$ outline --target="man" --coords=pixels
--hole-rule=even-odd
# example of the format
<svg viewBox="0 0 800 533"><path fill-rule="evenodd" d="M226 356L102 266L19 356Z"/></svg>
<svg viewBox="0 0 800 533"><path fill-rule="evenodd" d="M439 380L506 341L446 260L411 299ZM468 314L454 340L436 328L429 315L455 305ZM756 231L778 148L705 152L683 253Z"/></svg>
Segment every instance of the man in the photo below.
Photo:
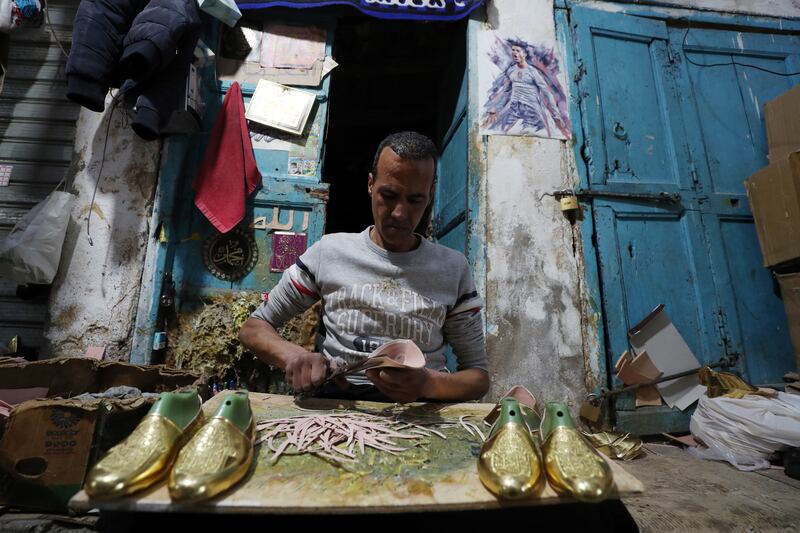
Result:
<svg viewBox="0 0 800 533"><path fill-rule="evenodd" d="M245 323L239 335L244 346L268 364L284 369L287 381L298 393L314 390L324 382L334 356L351 363L362 359L384 343L394 339L412 339L426 355L426 368L415 370L369 370L365 375L348 376L347 397L408 402L419 400L459 401L482 398L489 386L484 336L480 316L482 301L477 294L466 257L458 252L430 242L413 232L433 198L436 150L432 142L418 133L404 132L388 136L378 147L367 183L375 225L358 234L339 233L327 235L308 249L284 274L265 302ZM312 353L281 338L275 328L321 299L323 303L322 330L324 337L320 353ZM445 343L452 345L458 361L457 373L445 371ZM343 397L329 386L321 395Z"/></svg>

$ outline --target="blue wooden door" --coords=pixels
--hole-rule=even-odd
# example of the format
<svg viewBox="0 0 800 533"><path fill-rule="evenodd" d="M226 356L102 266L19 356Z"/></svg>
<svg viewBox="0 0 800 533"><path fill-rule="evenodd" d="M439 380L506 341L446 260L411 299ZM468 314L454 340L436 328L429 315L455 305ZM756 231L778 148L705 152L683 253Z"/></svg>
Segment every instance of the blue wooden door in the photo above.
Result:
<svg viewBox="0 0 800 533"><path fill-rule="evenodd" d="M159 177L159 184L152 222L153 226L163 228L164 240L153 253L148 252L148 269L153 278L144 282L142 292L150 294L140 302L134 335L133 362L150 362L153 336L159 329L159 300L164 272L171 272L175 287L175 311L179 317L193 314L210 296L238 291L263 292L272 289L283 273L272 268L273 242L277 231L305 234L308 247L324 235L325 211L329 186L321 181L321 166L330 78L324 78L318 86L300 88L316 94L316 100L302 136L285 135L250 123L251 130L284 140L277 150L271 144L259 145L254 136L253 148L256 162L262 175L262 187L247 199L245 218L235 229L253 237L256 247L256 260L252 269L243 277L231 280L220 278L207 268L204 259L204 247L219 234L195 205L192 184L205 154L209 137L222 102L232 82L216 79L213 62L202 72L204 100L207 104L202 131L195 134L170 138L166 141ZM287 16L287 22L293 24L312 24L327 28L326 55L331 54L335 21L332 17ZM240 82L246 108L255 89L255 82ZM207 29L203 41L218 43L219 23ZM251 224L262 216L270 227L252 229ZM307 162L298 170L297 161Z"/></svg>
<svg viewBox="0 0 800 533"><path fill-rule="evenodd" d="M444 136L440 143L440 156L437 162L437 179L434 196L434 207L432 215L433 236L438 243L461 252L470 259L468 208L470 203L468 181L468 130L467 109L468 77L463 69L457 65L458 72L453 73L460 81L455 98L453 116L446 122L447 126ZM448 346L445 353L447 360L447 367L452 371L456 371L456 361L452 349Z"/></svg>
<svg viewBox="0 0 800 533"><path fill-rule="evenodd" d="M599 192L680 197L676 204L637 198L596 197L592 202L593 241L599 267L608 364L628 347L627 331L661 303L699 360L707 364L727 355L738 355L744 377L756 383L775 383L793 364L785 317L761 258L742 183L748 174L766 164L766 144L751 132L756 131L763 139L763 126L758 110L764 101L788 88L791 81L776 76L770 91L763 80L758 84L749 72L726 76L723 68L689 66L683 54L683 29L671 27L668 21L600 11L580 6L571 10L584 143L580 149L584 186ZM696 38L695 49L687 45L687 54L698 61L731 54L773 57L772 65L788 69L798 48L794 37L762 35L763 39L745 39L735 52L719 31L691 29L690 39ZM616 418L619 429L643 433L686 429L688 416L665 408L634 409L629 398L617 402Z"/></svg>
<svg viewBox="0 0 800 533"><path fill-rule="evenodd" d="M434 198L433 223L433 233L436 240L440 243L468 255L467 211L468 205L468 140L467 95L468 76L462 70L455 74L462 80L459 85L453 114L441 143L439 160L437 162L437 180Z"/></svg>
<svg viewBox="0 0 800 533"><path fill-rule="evenodd" d="M762 112L764 103L785 92L800 81L800 76L785 75L800 72L800 36L714 29L671 28L669 32L671 53L679 67L682 93L692 96L686 99L687 137L695 163L697 197L707 241L714 244L710 248L715 287L723 312L726 348L727 352L741 354L740 370L755 384L779 384L783 374L795 366L782 304L775 291L769 270L762 267L762 259L743 183L749 175L767 165L767 142Z"/></svg>

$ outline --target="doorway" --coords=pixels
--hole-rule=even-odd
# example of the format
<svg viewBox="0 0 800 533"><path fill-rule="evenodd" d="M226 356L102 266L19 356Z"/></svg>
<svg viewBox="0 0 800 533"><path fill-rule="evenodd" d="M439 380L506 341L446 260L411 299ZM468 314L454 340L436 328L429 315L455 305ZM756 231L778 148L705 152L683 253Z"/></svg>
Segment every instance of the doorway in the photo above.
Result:
<svg viewBox="0 0 800 533"><path fill-rule="evenodd" d="M339 65L332 73L328 120L322 179L331 185L326 217L326 233L345 232L359 232L372 223L367 181L377 146L388 134L408 130L417 131L431 138L442 153L446 136L455 115L459 92L465 72L466 56L466 21L444 23L434 22L389 21L364 17L349 17L338 20L332 52ZM430 212L417 230L429 234Z"/></svg>

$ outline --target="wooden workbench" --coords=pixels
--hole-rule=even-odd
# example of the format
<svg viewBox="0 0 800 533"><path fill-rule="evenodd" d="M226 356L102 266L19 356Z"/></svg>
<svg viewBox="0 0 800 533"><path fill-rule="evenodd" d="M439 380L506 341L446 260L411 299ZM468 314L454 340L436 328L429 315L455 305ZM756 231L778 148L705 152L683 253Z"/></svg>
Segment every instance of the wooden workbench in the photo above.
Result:
<svg viewBox="0 0 800 533"><path fill-rule="evenodd" d="M273 453L261 445L256 448L254 466L246 479L235 489L209 502L201 504L176 504L171 501L164 483L133 497L112 501L91 501L82 490L70 501L70 507L78 513L98 508L102 511L197 512L226 513L321 513L404 512L489 509L512 506L531 506L571 501L556 495L548 485L539 497L520 501L500 502L480 483L476 467L480 441L458 426L440 430L448 439L432 436L426 446L412 449L395 456L370 450L356 465L343 469L313 455L283 456L274 465L268 460ZM320 410L345 409L396 414L453 422L464 416L483 427L482 420L494 404L412 404L408 405L316 399L302 401L302 408ZM251 393L251 404L256 421L309 413L297 407L292 397ZM617 489L613 497L644 491L642 484L614 461L610 461ZM212 414L224 396L224 392L203 405L206 415Z"/></svg>

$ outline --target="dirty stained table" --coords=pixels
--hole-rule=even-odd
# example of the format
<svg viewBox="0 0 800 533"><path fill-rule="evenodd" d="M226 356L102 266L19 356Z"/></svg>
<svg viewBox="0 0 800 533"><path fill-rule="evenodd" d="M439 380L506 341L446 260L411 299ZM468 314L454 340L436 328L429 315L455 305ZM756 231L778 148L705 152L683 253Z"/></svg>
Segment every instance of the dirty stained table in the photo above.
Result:
<svg viewBox="0 0 800 533"><path fill-rule="evenodd" d="M135 496L111 501L92 501L82 490L72 498L70 508L76 512L86 512L92 509L115 512L270 514L304 514L413 513L425 511L469 511L572 503L568 497L560 497L547 485L539 497L510 502L500 501L484 488L478 477L476 465L481 441L459 426L440 429L447 439L431 435L428 444L394 455L369 450L356 464L345 469L310 454L283 456L273 465L270 460L272 453L264 444L256 446L254 464L247 478L235 489L210 501L199 504L181 504L171 502L164 482ZM452 423L463 417L479 425L489 434L481 419L493 408L493 404L470 403L450 404L421 403L404 405L373 402L335 400L310 398L297 405L291 396L250 393L251 405L256 421L306 414L309 409L324 412L335 410L361 411L376 414L390 414L433 422ZM643 492L643 484L614 461L609 461L617 487L612 498ZM227 393L222 393L207 401L202 408L207 415L212 415Z"/></svg>

